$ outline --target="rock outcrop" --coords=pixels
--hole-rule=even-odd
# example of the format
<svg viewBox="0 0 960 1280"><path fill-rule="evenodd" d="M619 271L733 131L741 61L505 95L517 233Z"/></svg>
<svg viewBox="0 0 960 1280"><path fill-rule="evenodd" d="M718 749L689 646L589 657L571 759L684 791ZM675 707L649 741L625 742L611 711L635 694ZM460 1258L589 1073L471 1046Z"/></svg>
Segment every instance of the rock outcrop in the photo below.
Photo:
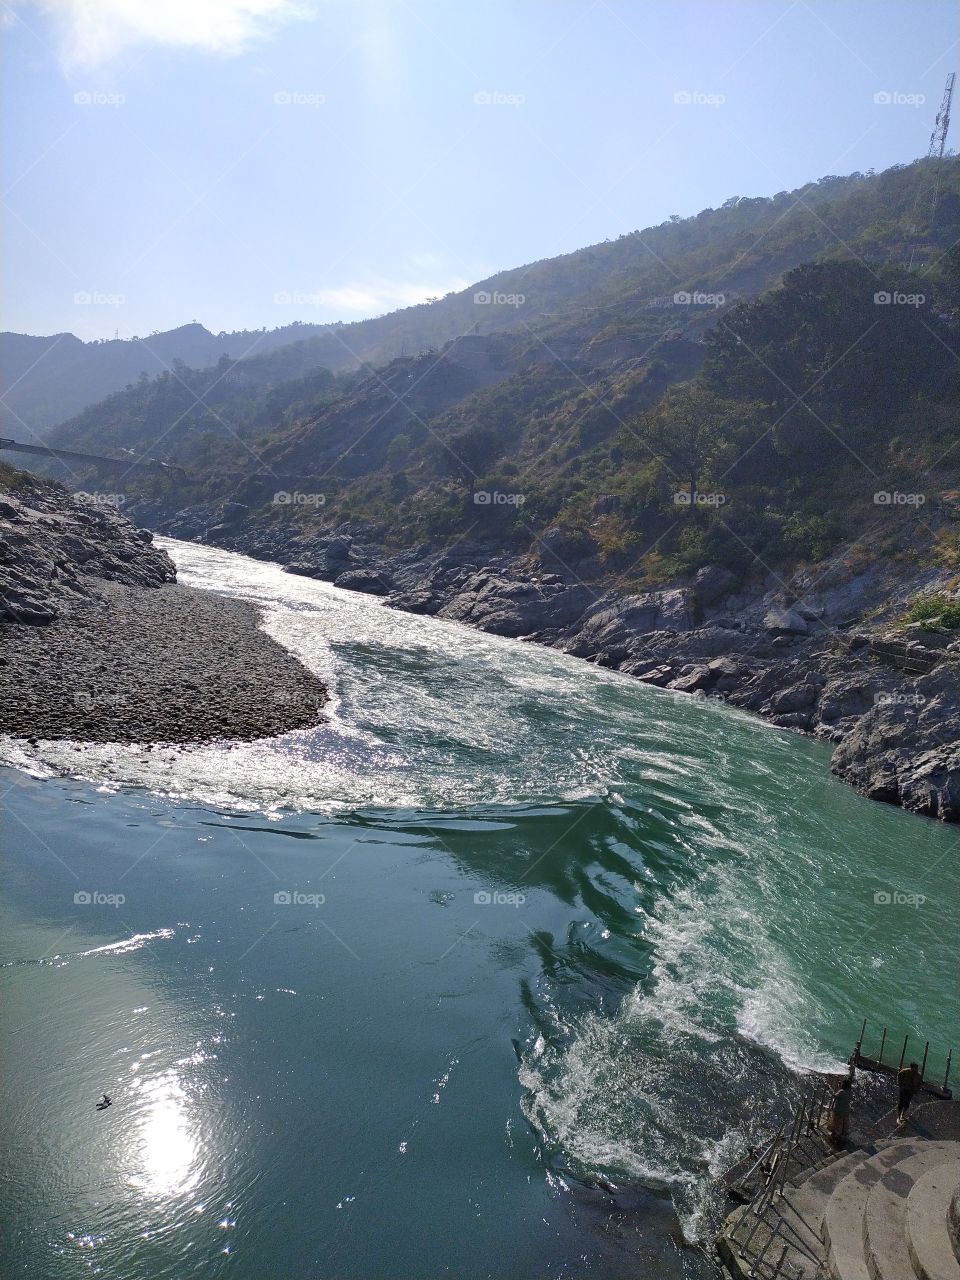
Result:
<svg viewBox="0 0 960 1280"><path fill-rule="evenodd" d="M889 692L876 698L873 704L857 718L839 744L832 762L833 772L872 798L902 805L906 809L946 821L960 821L960 684L956 665L944 663L914 681L910 691Z"/></svg>
<svg viewBox="0 0 960 1280"><path fill-rule="evenodd" d="M152 533L135 527L111 502L72 494L63 487L18 473L17 483L0 493L0 621L40 625L51 623L70 603L95 597L98 582L107 581L153 588L175 579L175 567L167 554L152 544Z"/></svg>

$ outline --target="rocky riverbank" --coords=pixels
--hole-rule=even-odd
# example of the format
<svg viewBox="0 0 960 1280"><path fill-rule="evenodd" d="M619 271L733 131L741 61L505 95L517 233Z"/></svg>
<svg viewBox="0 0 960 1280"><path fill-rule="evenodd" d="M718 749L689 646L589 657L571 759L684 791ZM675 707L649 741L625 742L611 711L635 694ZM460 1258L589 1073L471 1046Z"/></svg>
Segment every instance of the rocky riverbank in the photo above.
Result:
<svg viewBox="0 0 960 1280"><path fill-rule="evenodd" d="M960 637L928 626L895 627L894 621L915 593L953 589L947 571L904 572L902 567L875 563L857 572L840 563L780 581L771 575L765 583L744 585L719 566L705 566L692 581L668 583L656 590L626 595L603 582L591 541L554 529L527 555L507 555L465 540L445 548L428 544L388 554L368 528L355 523L324 530L292 522L256 520L241 504L229 504L217 512L192 507L156 525L174 537L200 540L284 564L287 570L381 597L388 606L463 622L487 632L544 643L655 685L696 696L722 698L781 727L835 743L832 771L864 794L943 821L960 821Z"/></svg>
<svg viewBox="0 0 960 1280"><path fill-rule="evenodd" d="M21 473L4 473L0 490L0 732L34 739L70 739L93 742L181 743L213 739L253 739L316 724L327 693L322 683L260 629L254 605L175 585L175 567L166 553L152 544L152 533L137 528L108 503L94 503Z"/></svg>

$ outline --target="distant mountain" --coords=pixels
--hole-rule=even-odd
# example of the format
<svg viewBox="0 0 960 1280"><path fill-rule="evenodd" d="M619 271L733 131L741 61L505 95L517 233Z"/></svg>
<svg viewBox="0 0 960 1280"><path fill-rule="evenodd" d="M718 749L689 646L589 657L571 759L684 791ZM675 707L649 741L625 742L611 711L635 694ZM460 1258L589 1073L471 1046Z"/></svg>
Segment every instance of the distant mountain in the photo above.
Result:
<svg viewBox="0 0 960 1280"><path fill-rule="evenodd" d="M320 331L321 326L295 324L268 332L239 331L214 335L197 322L143 338L83 342L71 333L37 336L0 332L0 377L5 405L0 405L0 435L31 442L52 426L145 375L153 378L178 363L200 368L214 365L224 354L237 358L253 352L264 353Z"/></svg>
<svg viewBox="0 0 960 1280"><path fill-rule="evenodd" d="M83 343L69 333L42 338L0 333L0 367L10 412L0 418L0 434L24 437L62 422L147 374L153 378L179 362L197 370L213 367L222 357L259 363L258 381L275 385L322 368L338 373L428 351L466 334L514 333L534 343L549 342L558 355L571 355L589 343L591 362L601 361L645 334L707 325L711 306L673 303L675 294L722 294L726 302L761 292L789 268L821 255L855 254L884 261L914 254L921 265L960 217L955 161L948 161L939 208L939 228L928 226L933 177L928 162L899 166L880 175L830 176L772 197L732 197L721 206L558 257L507 270L439 300L355 323L322 325L296 323L271 331L212 334L197 323L141 339Z"/></svg>

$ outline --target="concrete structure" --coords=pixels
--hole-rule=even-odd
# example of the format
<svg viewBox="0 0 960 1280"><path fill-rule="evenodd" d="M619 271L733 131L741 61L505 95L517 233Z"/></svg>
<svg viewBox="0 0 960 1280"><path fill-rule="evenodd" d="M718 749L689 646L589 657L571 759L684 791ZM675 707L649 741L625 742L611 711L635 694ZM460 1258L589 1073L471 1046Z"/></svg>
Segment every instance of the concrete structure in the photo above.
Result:
<svg viewBox="0 0 960 1280"><path fill-rule="evenodd" d="M800 1152L788 1157L778 1173L776 1166L751 1203L732 1212L716 1244L728 1272L742 1280L960 1280L960 1106L950 1101L928 1102L917 1108L902 1133L896 1132L890 1115L877 1125L873 1134L853 1134L842 1151L833 1151L818 1126L809 1129Z"/></svg>

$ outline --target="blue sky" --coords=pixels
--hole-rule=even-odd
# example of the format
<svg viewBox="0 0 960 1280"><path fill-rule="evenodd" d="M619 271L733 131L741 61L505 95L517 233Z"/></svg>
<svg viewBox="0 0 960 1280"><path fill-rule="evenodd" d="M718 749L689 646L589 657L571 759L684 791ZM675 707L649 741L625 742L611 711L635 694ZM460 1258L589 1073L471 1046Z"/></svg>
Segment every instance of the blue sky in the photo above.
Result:
<svg viewBox="0 0 960 1280"><path fill-rule="evenodd" d="M924 154L946 75L959 61L953 3L820 0L434 0L17 0L0 8L3 44L4 328L33 333L73 332L84 338L143 335L197 319L214 330L366 317L460 287L499 269L554 255L744 195L772 194L826 174L883 168Z"/></svg>

